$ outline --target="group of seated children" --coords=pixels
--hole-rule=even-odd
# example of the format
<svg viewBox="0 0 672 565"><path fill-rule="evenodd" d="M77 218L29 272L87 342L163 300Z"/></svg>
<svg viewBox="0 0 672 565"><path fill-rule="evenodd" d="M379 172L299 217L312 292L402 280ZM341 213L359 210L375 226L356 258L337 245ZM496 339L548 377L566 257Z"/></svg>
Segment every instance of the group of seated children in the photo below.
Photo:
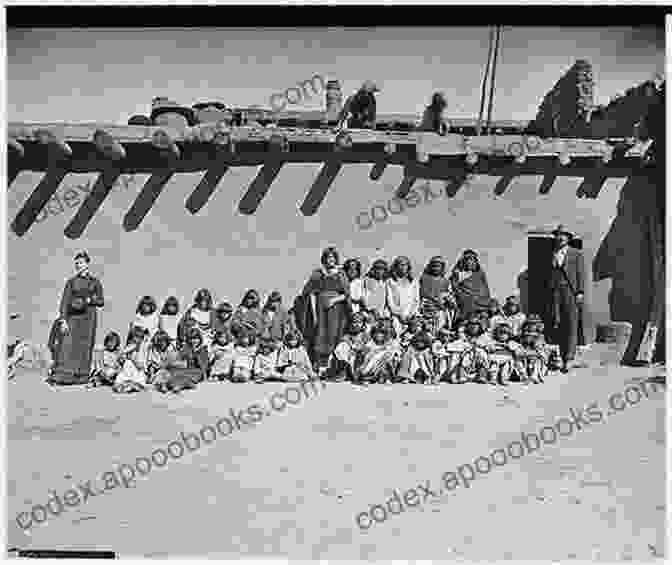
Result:
<svg viewBox="0 0 672 565"><path fill-rule="evenodd" d="M207 290L197 292L193 305L180 317L178 300L173 296L167 299L160 314L152 297L144 296L138 305L135 319L131 324L124 348L118 332L109 332L104 339L104 348L95 365L90 382L91 386L109 385L117 392L136 392L150 388L165 392L177 392L194 387L203 380L213 380L237 382L261 382L273 380L295 382L311 379L314 374L302 337L296 329L291 316L282 306L282 298L278 292L271 293L263 309L259 307L259 293L249 289L235 313L230 303L224 302L213 309L211 296Z"/></svg>
<svg viewBox="0 0 672 565"><path fill-rule="evenodd" d="M541 383L549 371L562 368L558 346L547 344L544 338L544 324L539 316L533 314L527 318L519 309L517 297L508 297L502 312L496 299L491 301L490 308L452 326L449 318L439 327L433 319L417 315L410 318L398 334L391 319L374 319L363 313L353 314L347 333L335 349L325 377L334 380L349 380L359 384L382 383L422 383L426 384L475 382L504 385L512 381L527 383Z"/></svg>

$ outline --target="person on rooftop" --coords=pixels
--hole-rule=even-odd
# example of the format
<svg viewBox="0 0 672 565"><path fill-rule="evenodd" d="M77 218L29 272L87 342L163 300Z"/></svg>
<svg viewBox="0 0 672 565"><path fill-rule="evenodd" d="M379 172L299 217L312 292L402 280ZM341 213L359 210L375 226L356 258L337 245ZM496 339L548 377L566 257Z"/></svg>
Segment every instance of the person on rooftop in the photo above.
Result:
<svg viewBox="0 0 672 565"><path fill-rule="evenodd" d="M349 97L344 104L339 117L339 128L347 121L347 127L354 129L375 129L376 119L376 102L375 93L380 92L378 86L371 80L366 80L357 92Z"/></svg>

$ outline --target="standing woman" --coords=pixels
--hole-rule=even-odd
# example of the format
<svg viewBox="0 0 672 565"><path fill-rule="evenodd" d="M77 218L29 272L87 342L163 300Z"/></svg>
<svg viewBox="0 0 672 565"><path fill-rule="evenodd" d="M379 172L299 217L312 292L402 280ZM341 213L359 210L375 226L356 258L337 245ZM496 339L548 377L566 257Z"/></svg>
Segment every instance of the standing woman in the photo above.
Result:
<svg viewBox="0 0 672 565"><path fill-rule="evenodd" d="M101 282L89 272L91 260L87 252L79 252L74 259L76 275L68 280L64 289L60 306L59 323L62 339L55 351L55 359L48 382L52 384L87 384L91 370L92 357L97 325L97 309L104 306L103 288Z"/></svg>
<svg viewBox="0 0 672 565"><path fill-rule="evenodd" d="M317 369L325 368L333 351L344 335L350 313L350 305L349 282L345 274L339 267L339 253L334 247L329 247L323 251L321 258L322 267L313 271L302 292L302 296L307 308L312 315L312 330L309 334L305 335L311 360Z"/></svg>
<svg viewBox="0 0 672 565"><path fill-rule="evenodd" d="M390 277L386 280L387 294L387 304L391 314L396 333L399 337L405 329L408 321L419 313L420 305L419 280L413 277L412 272L410 258L403 256L395 258L391 266Z"/></svg>
<svg viewBox="0 0 672 565"><path fill-rule="evenodd" d="M488 311L491 296L485 273L481 267L476 252L470 249L465 250L453 269L451 279L459 310L460 320L467 320L474 314L484 311Z"/></svg>

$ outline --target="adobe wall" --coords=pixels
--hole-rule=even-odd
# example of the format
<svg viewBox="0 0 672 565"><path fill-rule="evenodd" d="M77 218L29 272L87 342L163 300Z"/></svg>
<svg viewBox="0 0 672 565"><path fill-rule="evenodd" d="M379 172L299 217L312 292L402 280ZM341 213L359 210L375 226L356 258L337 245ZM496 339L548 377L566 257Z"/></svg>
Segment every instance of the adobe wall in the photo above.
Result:
<svg viewBox="0 0 672 565"><path fill-rule="evenodd" d="M643 210L650 205L632 197L642 191L630 185L622 192L623 179L609 179L597 200L575 198L575 192L582 179L559 179L548 195L538 195L539 177L518 177L501 197L492 195L497 177L477 177L451 200L442 195L443 182L431 182L432 196L417 183L418 192L402 212L397 202L387 205L401 179L401 168L389 168L378 183L368 180L369 166L355 165L345 166L316 217L304 218L298 209L317 172L316 165L286 165L254 217L238 214L236 206L258 168L240 168L229 172L208 204L197 216L191 216L183 206L201 175L179 175L173 178L138 231L126 234L121 227L122 217L139 191L146 175L116 187L80 240L70 241L63 236L63 229L75 211L74 195L81 190L72 187L83 184L92 175L69 175L62 186L71 188L68 204L51 203L51 209L65 211L44 217L22 238L9 234L9 312L23 312L23 319L10 323L9 334L45 343L66 278L72 274L72 257L77 250L87 249L94 259L93 271L102 277L107 303L101 317L100 332L126 330L140 295L151 294L160 302L173 292L186 303L202 285L211 289L217 300L229 299L236 306L246 288L279 289L288 303L318 263L321 249L330 243L342 250L343 257L410 255L417 273L432 254L443 254L451 264L465 247L479 251L493 292L499 299L517 291L520 276L527 264L527 230L565 224L583 237L587 273L606 235L610 233L606 250L601 251L602 262L618 281L609 306L610 278L587 285L587 298L594 321L606 321L611 317L636 317L648 299L649 282L639 274L646 272L645 244L641 230ZM37 183L41 175L23 172L9 191L8 223ZM387 219L370 225L364 213L369 214L373 206L387 206ZM624 212L632 200L638 202L637 214ZM616 227L610 230L618 208L621 212ZM383 219L382 207L375 209L376 218Z"/></svg>

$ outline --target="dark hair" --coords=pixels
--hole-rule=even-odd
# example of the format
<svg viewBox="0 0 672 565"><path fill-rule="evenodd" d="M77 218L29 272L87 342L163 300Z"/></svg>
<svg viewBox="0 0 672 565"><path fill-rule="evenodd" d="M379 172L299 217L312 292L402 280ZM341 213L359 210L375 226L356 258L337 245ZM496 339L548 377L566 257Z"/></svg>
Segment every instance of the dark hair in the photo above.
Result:
<svg viewBox="0 0 672 565"><path fill-rule="evenodd" d="M386 261L382 259L376 259L372 264L367 274L367 277L372 277L373 273L377 267L383 267L384 271L383 280L389 278L389 269L388 265Z"/></svg>
<svg viewBox="0 0 672 565"><path fill-rule="evenodd" d="M304 345L304 341L303 337L301 333L295 330L291 330L286 333L283 339L283 345L288 346L289 340L293 338L297 340L299 346Z"/></svg>
<svg viewBox="0 0 672 565"><path fill-rule="evenodd" d="M455 267L456 270L467 271L467 257L473 257L476 263L475 273L481 270L480 262L478 256L476 252L470 249L463 252Z"/></svg>
<svg viewBox="0 0 672 565"><path fill-rule="evenodd" d="M257 290L255 289L248 289L243 296L240 305L245 305L245 303L250 296L255 296L256 298L255 304L254 308L258 308L260 304L260 296Z"/></svg>
<svg viewBox="0 0 672 565"><path fill-rule="evenodd" d="M86 251L81 251L76 254L73 260L76 261L79 259L84 259L87 263L91 263L91 259L89 255Z"/></svg>
<svg viewBox="0 0 672 565"><path fill-rule="evenodd" d="M443 109L447 106L447 102L443 93L441 92L437 92L432 95L431 103L429 107L432 109Z"/></svg>
<svg viewBox="0 0 672 565"><path fill-rule="evenodd" d="M172 304L176 305L176 309L179 313L179 302L176 296L169 296L165 301L161 311L160 314L163 315L168 314L168 305Z"/></svg>
<svg viewBox="0 0 672 565"><path fill-rule="evenodd" d="M104 346L106 347L109 345L110 341L114 341L115 346L116 344L115 351L117 348L118 350L121 345L121 340L120 336L117 332L111 331L105 336L104 341Z"/></svg>
<svg viewBox="0 0 672 565"><path fill-rule="evenodd" d="M330 255L334 256L336 260L336 264L340 264L340 259L338 251L335 247L331 246L324 249L321 255L320 261L323 266L326 264L326 258Z"/></svg>
<svg viewBox="0 0 672 565"><path fill-rule="evenodd" d="M140 300L137 306L136 310L136 314L141 314L142 308L146 303L151 306L151 313L156 312L157 308L157 304L154 298L148 295L144 295Z"/></svg>
<svg viewBox="0 0 672 565"><path fill-rule="evenodd" d="M169 334L163 330L158 330L154 335L152 339L152 346L156 347L159 343L160 342L162 341L170 343L171 340Z"/></svg>
<svg viewBox="0 0 672 565"><path fill-rule="evenodd" d="M186 339L187 337L187 342L190 343L193 339L197 338L200 342L202 345L203 343L203 337L197 327L190 327L187 332Z"/></svg>
<svg viewBox="0 0 672 565"><path fill-rule="evenodd" d="M208 309L212 308L213 301L212 296L209 290L203 288L198 291L195 296L194 300L194 304L198 304L202 301L206 301L208 305Z"/></svg>
<svg viewBox="0 0 672 565"><path fill-rule="evenodd" d="M149 332L146 328L134 325L130 328L127 340L127 344L136 339L144 339L147 334L148 336Z"/></svg>
<svg viewBox="0 0 672 565"><path fill-rule="evenodd" d="M349 269L353 264L356 268L358 278L362 276L362 264L360 260L356 258L348 258L343 264L343 271L347 274Z"/></svg>
<svg viewBox="0 0 672 565"><path fill-rule="evenodd" d="M228 302L224 301L224 302L219 303L216 308L216 312L225 312L232 313L233 309L232 305Z"/></svg>
<svg viewBox="0 0 672 565"><path fill-rule="evenodd" d="M412 269L412 265L410 259L406 256L399 256L394 259L390 268L390 276L396 280L399 278L399 267L401 263L406 262L408 265L408 272L406 277L409 282L413 281Z"/></svg>
<svg viewBox="0 0 672 565"><path fill-rule="evenodd" d="M446 261L440 256L433 256L427 264L423 272L430 275L430 268L432 264L438 263L442 263L442 269L441 276L445 276L446 270Z"/></svg>
<svg viewBox="0 0 672 565"><path fill-rule="evenodd" d="M388 328L384 324L380 323L376 323L370 330L369 334L372 339L375 334L383 334L387 340L390 337Z"/></svg>

